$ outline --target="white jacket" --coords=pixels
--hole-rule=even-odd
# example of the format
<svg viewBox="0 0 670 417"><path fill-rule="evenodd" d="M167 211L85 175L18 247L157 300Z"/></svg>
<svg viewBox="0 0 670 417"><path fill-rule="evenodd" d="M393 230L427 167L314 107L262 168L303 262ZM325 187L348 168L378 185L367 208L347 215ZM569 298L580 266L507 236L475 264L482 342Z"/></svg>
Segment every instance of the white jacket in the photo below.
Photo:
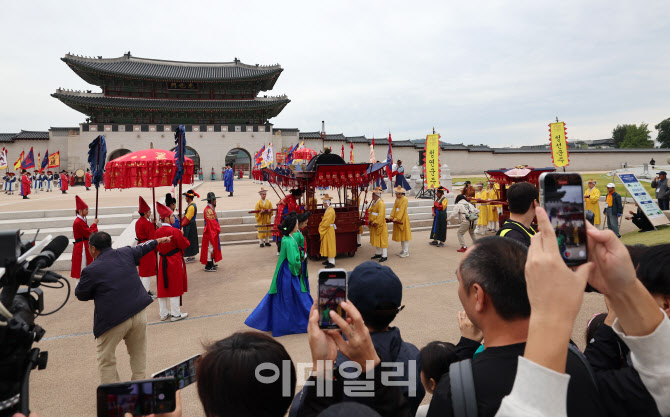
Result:
<svg viewBox="0 0 670 417"><path fill-rule="evenodd" d="M473 205L467 201L468 200L463 199L453 207L452 212L448 219L448 221L458 218L459 223L468 222L466 215L470 212L471 213L479 213L480 211Z"/></svg>

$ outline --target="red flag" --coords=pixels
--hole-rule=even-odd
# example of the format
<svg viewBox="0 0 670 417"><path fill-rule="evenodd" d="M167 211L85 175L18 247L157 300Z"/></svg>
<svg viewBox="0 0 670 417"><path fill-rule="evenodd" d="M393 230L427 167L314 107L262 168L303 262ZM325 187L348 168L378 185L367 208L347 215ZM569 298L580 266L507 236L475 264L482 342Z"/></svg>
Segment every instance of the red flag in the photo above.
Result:
<svg viewBox="0 0 670 417"><path fill-rule="evenodd" d="M353 164L354 162L354 149L353 142L351 142L350 145L350 163Z"/></svg>
<svg viewBox="0 0 670 417"><path fill-rule="evenodd" d="M343 160L344 158L344 145L342 145L341 152L341 156Z"/></svg>
<svg viewBox="0 0 670 417"><path fill-rule="evenodd" d="M386 163L386 171L389 179L392 179L393 174L392 176L393 171L392 168L393 164L392 149L391 143L392 144L391 134L389 131L389 139L388 137L389 146L387 154Z"/></svg>

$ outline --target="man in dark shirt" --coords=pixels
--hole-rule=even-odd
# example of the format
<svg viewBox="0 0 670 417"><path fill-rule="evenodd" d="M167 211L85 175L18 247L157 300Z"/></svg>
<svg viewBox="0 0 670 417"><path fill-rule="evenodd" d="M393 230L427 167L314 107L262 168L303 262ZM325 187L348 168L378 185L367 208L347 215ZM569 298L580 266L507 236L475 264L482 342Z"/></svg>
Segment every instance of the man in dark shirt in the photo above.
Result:
<svg viewBox="0 0 670 417"><path fill-rule="evenodd" d="M487 237L479 240L466 253L456 273L459 283L458 294L468 318L482 331L486 348L471 361L479 417L493 417L497 411L503 398L511 392L516 374L518 357L523 355L528 334L530 306L527 294L524 271L526 260L527 248L516 240ZM597 390L586 368L577 356L567 353L566 373L570 376L567 399L568 416L599 416L604 415ZM434 392L427 417L454 417L451 395L451 382L448 373L443 375ZM463 359L472 358L480 343L462 337L457 347L457 355Z"/></svg>
<svg viewBox="0 0 670 417"><path fill-rule="evenodd" d="M510 218L506 220L501 228L496 235L510 238L519 241L527 247L530 246L530 239L536 233L531 224L535 216L535 209L539 204L539 193L537 188L533 185L527 182L520 182L512 185L507 191L508 206L510 213Z"/></svg>
<svg viewBox="0 0 670 417"><path fill-rule="evenodd" d="M640 207L638 205L637 212L629 211L630 216L624 217L628 220L632 220L632 223L640 229L639 232L645 232L654 230L654 226L650 222Z"/></svg>

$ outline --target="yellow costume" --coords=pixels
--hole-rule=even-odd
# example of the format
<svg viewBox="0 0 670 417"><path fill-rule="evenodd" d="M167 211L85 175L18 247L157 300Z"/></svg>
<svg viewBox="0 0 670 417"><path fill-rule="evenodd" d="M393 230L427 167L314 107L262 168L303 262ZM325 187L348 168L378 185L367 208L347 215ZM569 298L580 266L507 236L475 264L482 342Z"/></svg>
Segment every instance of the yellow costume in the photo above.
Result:
<svg viewBox="0 0 670 417"><path fill-rule="evenodd" d="M488 211L487 215L488 217L489 229L495 231L499 217L498 212L499 205L494 205L492 204L488 206ZM487 189L487 195L489 200L499 200L499 195L498 191L494 188Z"/></svg>
<svg viewBox="0 0 670 417"><path fill-rule="evenodd" d="M336 215L335 210L331 205L326 210L319 225L319 231L321 243L320 248L320 255L329 258L335 258L337 252L336 247L335 224Z"/></svg>
<svg viewBox="0 0 670 417"><path fill-rule="evenodd" d="M408 202L407 197L403 196L400 199L396 198L393 208L390 215L390 219L394 221L393 226L393 231L392 240L398 242L402 242L411 240L411 230L409 218L407 210ZM395 222L400 222L400 224Z"/></svg>
<svg viewBox="0 0 670 417"><path fill-rule="evenodd" d="M595 186L591 189L587 188L584 193L585 203L585 210L591 210L594 214L594 222L595 226L600 225L601 221L599 200L600 196L600 192Z"/></svg>
<svg viewBox="0 0 670 417"><path fill-rule="evenodd" d="M261 239L269 238L272 236L271 233L272 221L271 223L272 213L273 212L261 213L258 211L263 210L271 210L273 207L272 203L267 198L264 202L261 198L256 204L254 210L258 212L254 215L258 226L267 226L265 227L258 227L258 238Z"/></svg>
<svg viewBox="0 0 670 417"><path fill-rule="evenodd" d="M384 201L380 198L368 210L368 218L370 233L370 241L371 245L380 248L388 248L388 228L385 219L385 214L386 210Z"/></svg>
<svg viewBox="0 0 670 417"><path fill-rule="evenodd" d="M477 224L479 226L487 226L488 222L488 204L476 204L477 208L479 208L480 212L479 218ZM488 194L487 190L482 190L475 193L475 199L484 199L484 200L488 199Z"/></svg>

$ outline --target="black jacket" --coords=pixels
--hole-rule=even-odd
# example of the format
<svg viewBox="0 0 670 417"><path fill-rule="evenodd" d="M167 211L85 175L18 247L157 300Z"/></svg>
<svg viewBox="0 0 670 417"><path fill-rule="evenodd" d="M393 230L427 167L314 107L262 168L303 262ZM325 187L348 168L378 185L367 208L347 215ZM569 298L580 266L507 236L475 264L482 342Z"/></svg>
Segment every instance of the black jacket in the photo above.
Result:
<svg viewBox="0 0 670 417"><path fill-rule="evenodd" d="M608 325L603 324L599 326L584 352L595 373L602 400L610 416L661 416L655 402L642 382L638 373L628 362L629 350L625 344Z"/></svg>
<svg viewBox="0 0 670 417"><path fill-rule="evenodd" d="M612 210L615 214L620 215L622 215L623 211L623 206L621 196L616 192L615 191L612 195ZM603 213L607 213L607 205L603 211Z"/></svg>
<svg viewBox="0 0 670 417"><path fill-rule="evenodd" d="M94 300L95 306L93 333L96 338L145 309L152 301L141 281L136 267L142 257L156 248L157 240L151 240L134 247L123 247L115 250L110 248L103 250L93 262L82 270L80 279L75 291L76 297L82 301Z"/></svg>
<svg viewBox="0 0 670 417"><path fill-rule="evenodd" d="M525 343L487 348L472 360L472 366L478 409L478 416L483 417L493 417L500 406L502 399L511 392L516 374L517 369L518 357L524 355ZM579 359L573 355L568 355L565 372L571 376L568 387L567 400L567 413L569 417L580 416L605 416L604 411L596 389L587 370ZM441 378L434 392L428 412L427 417L449 417L454 415L451 400L451 387L449 374L445 373ZM461 359L472 358L479 344L463 337L457 346L457 354Z"/></svg>

